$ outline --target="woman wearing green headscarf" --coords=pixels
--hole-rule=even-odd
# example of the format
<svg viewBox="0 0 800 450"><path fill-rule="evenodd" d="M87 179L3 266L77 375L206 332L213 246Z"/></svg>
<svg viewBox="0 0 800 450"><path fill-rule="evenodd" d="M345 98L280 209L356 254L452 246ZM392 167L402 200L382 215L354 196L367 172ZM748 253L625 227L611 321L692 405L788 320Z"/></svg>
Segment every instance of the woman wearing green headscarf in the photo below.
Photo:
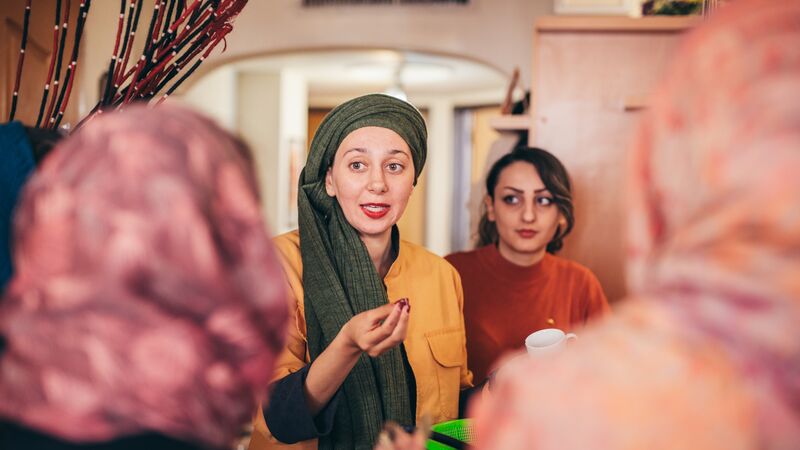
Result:
<svg viewBox="0 0 800 450"><path fill-rule="evenodd" d="M425 162L427 132L420 112L407 102L384 95L371 94L345 102L326 115L311 144L308 159L299 181L299 230L274 238L281 255L291 292L290 305L295 318L284 354L279 361L269 404L257 418L250 450L260 450L294 444L293 448L372 449L385 420L411 426L423 415L436 422L457 418L459 390L471 385L472 374L467 370L461 282L456 271L444 260L421 247L399 239L397 226Z"/></svg>

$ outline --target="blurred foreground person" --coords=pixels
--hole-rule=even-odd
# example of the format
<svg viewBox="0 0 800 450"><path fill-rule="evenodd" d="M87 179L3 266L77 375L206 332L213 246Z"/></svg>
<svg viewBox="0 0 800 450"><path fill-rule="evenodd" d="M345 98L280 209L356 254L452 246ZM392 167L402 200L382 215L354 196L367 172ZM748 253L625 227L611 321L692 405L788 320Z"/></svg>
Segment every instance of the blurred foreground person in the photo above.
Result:
<svg viewBox="0 0 800 450"><path fill-rule="evenodd" d="M0 335L4 341L0 359L0 449L118 449L122 448L227 449L266 393L263 380L272 373L274 361L283 344L287 315L283 276L261 218L255 180L247 147L208 120L188 111L172 107L132 107L124 112L101 116L61 143L24 189L15 220L15 273L0 308Z"/></svg>
<svg viewBox="0 0 800 450"><path fill-rule="evenodd" d="M789 449L800 445L800 217L800 31L800 2L741 1L733 3L689 37L656 97L636 139L629 174L628 280L633 297L620 314L581 334L579 344L550 363L527 361L476 408L478 449Z"/></svg>

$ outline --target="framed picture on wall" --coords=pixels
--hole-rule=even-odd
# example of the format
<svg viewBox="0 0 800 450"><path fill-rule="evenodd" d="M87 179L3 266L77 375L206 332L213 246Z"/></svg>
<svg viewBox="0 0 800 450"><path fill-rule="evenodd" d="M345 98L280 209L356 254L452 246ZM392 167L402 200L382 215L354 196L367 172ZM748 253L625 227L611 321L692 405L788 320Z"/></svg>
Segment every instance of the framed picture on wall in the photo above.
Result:
<svg viewBox="0 0 800 450"><path fill-rule="evenodd" d="M641 0L554 0L554 9L556 13L565 15L576 14L603 15L639 15L641 10Z"/></svg>

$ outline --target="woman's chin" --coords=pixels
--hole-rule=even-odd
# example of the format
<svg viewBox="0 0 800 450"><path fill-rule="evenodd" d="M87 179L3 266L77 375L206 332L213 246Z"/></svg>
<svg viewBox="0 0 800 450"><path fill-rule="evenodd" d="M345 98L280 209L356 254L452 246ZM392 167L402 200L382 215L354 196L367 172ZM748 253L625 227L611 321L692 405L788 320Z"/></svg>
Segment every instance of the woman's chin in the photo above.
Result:
<svg viewBox="0 0 800 450"><path fill-rule="evenodd" d="M356 229L361 237L366 237L373 238L382 237L390 233L394 223L390 222L386 222L385 224L370 224L362 226L355 226Z"/></svg>
<svg viewBox="0 0 800 450"><path fill-rule="evenodd" d="M531 257L541 253L543 249L543 245L538 245L534 243L528 242L506 242L504 246L506 247L506 251L513 253L520 257Z"/></svg>

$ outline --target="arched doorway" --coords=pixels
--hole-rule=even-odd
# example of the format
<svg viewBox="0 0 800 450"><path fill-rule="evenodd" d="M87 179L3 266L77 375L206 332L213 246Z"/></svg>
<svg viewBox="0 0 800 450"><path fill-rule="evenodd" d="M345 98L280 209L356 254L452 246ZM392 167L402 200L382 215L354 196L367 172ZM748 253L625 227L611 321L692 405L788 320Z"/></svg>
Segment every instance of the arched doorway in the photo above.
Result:
<svg viewBox="0 0 800 450"><path fill-rule="evenodd" d="M304 161L306 148L321 118L334 106L350 98L372 92L381 92L406 98L424 113L429 129L429 156L425 171L400 224L403 237L443 253L450 250L453 227L453 211L463 207L469 186L458 183L465 178L458 170L474 172L469 165L472 137L465 143L455 135L467 133L482 142L487 140L488 129L463 129L463 125L488 127L484 121L459 121L456 116L466 111L493 112L504 98L507 81L506 75L487 65L465 58L420 52L379 49L300 51L250 57L221 65L195 80L180 96L182 100L213 116L222 124L242 136L254 148L267 218L276 234L296 227L296 178Z"/></svg>

